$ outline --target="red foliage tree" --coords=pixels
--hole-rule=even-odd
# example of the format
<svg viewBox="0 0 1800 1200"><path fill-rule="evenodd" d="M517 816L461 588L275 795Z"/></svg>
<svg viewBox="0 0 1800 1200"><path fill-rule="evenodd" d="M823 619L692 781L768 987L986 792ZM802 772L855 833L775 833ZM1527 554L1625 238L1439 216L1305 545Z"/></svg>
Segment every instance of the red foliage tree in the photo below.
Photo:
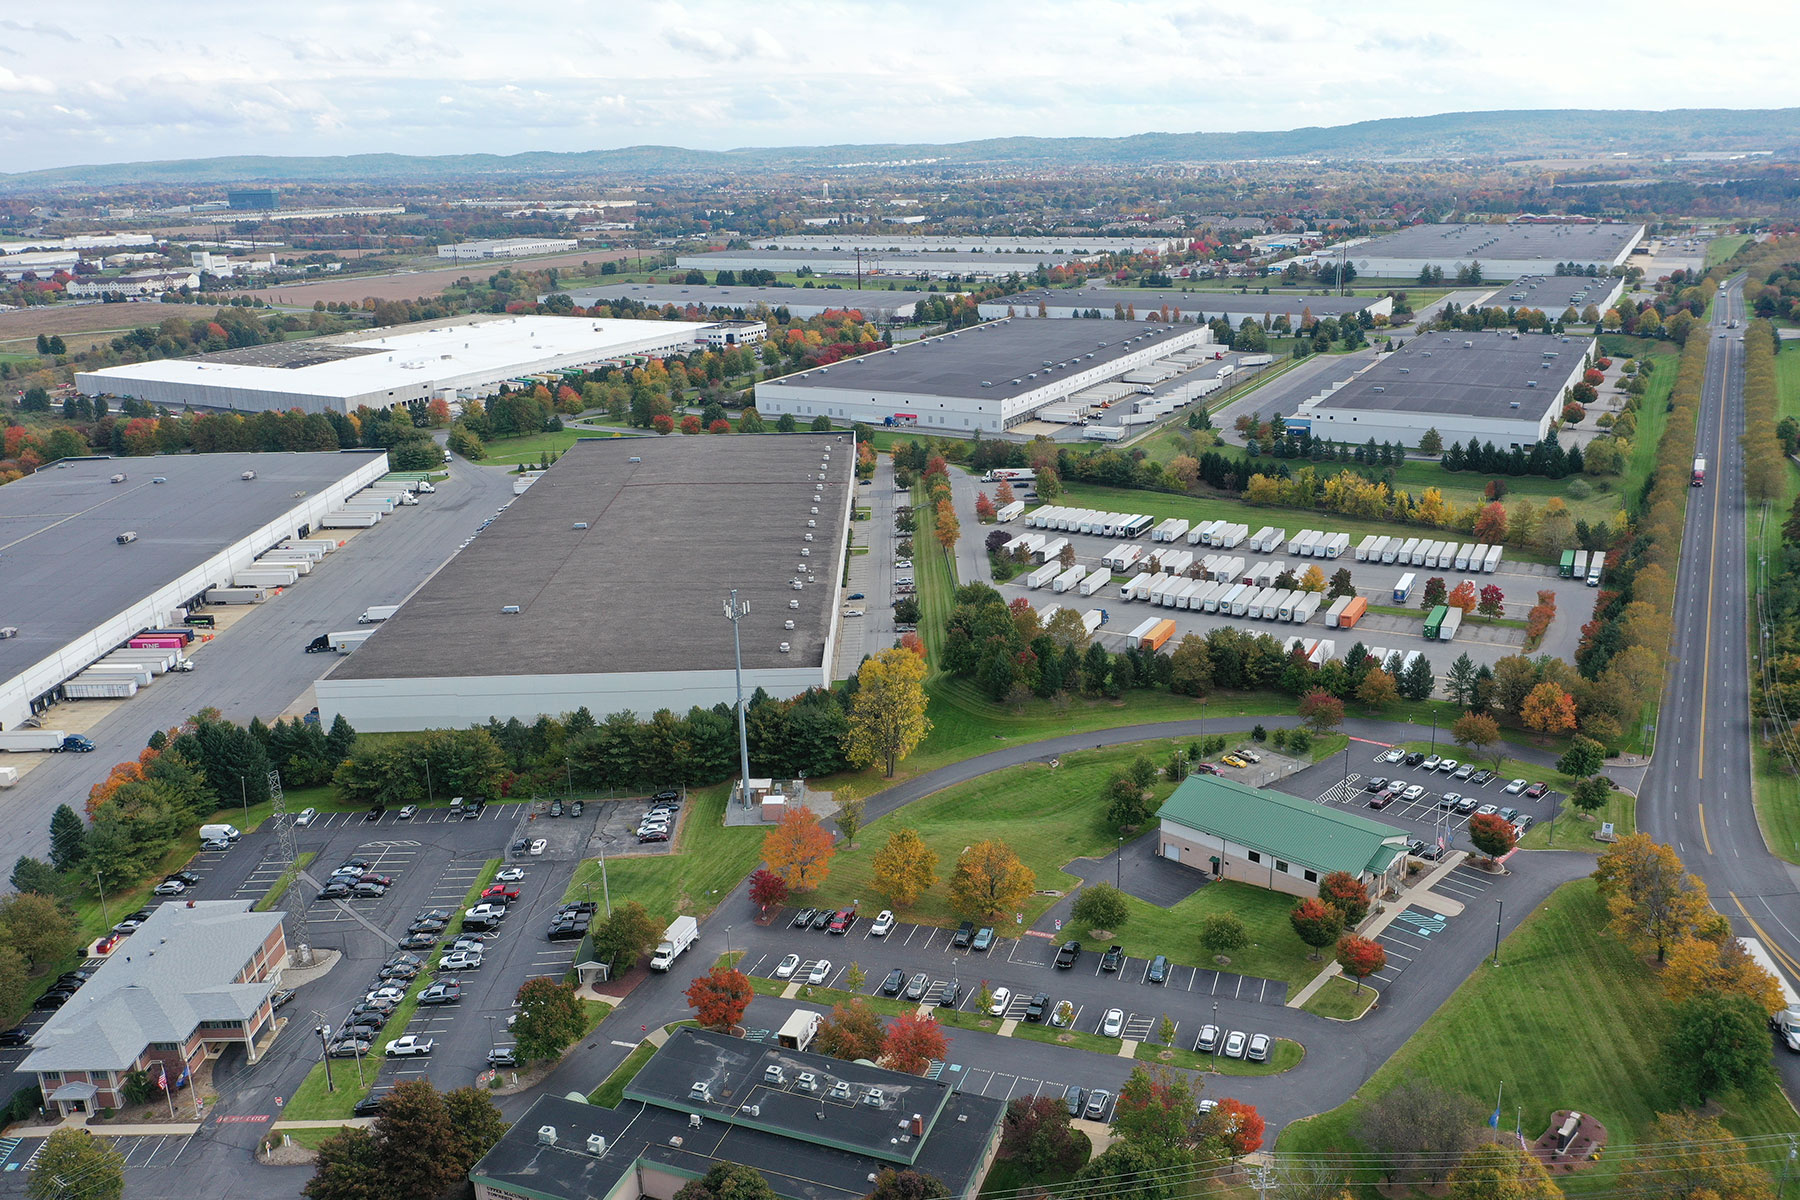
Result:
<svg viewBox="0 0 1800 1200"><path fill-rule="evenodd" d="M1488 584L1481 588L1477 608L1481 615L1498 618L1504 615L1504 593L1498 585Z"/></svg>
<svg viewBox="0 0 1800 1200"><path fill-rule="evenodd" d="M1318 958L1317 951L1334 943L1343 931L1343 914L1334 906L1319 898L1307 898L1290 911L1290 922L1300 940L1315 951L1313 957Z"/></svg>
<svg viewBox="0 0 1800 1200"><path fill-rule="evenodd" d="M695 978L684 993L700 1024L709 1028L726 1031L739 1024L754 994L751 984L741 972L723 967L715 967L706 974Z"/></svg>
<svg viewBox="0 0 1800 1200"><path fill-rule="evenodd" d="M1471 841L1475 847L1490 858L1497 858L1506 854L1517 844L1517 834L1512 825L1496 813L1475 815L1469 820L1468 830Z"/></svg>
<svg viewBox="0 0 1800 1200"><path fill-rule="evenodd" d="M997 511L995 505L986 492L982 491L978 493L975 504L975 508L978 519L984 522L993 520Z"/></svg>
<svg viewBox="0 0 1800 1200"><path fill-rule="evenodd" d="M673 418L667 414L658 414L652 418L652 429L660 435L666 435L673 432L675 425Z"/></svg>
<svg viewBox="0 0 1800 1200"><path fill-rule="evenodd" d="M1503 544L1506 538L1509 524L1507 513L1503 505L1497 502L1491 502L1484 505L1478 513L1473 529L1473 534L1479 542L1492 545Z"/></svg>
<svg viewBox="0 0 1800 1200"><path fill-rule="evenodd" d="M680 430L685 435L692 435L701 433L701 419L696 415L691 414L681 419Z"/></svg>
<svg viewBox="0 0 1800 1200"><path fill-rule="evenodd" d="M1583 373L1583 381L1591 385L1597 387L1603 382L1605 377L1602 370L1595 368L1590 368Z"/></svg>
<svg viewBox="0 0 1800 1200"><path fill-rule="evenodd" d="M900 645L916 654L921 658L925 658L927 654L927 649L921 638L914 632L907 632L900 638Z"/></svg>
<svg viewBox="0 0 1800 1200"><path fill-rule="evenodd" d="M1302 720L1315 734L1322 735L1329 733L1341 724L1344 716L1344 706L1342 700L1322 689L1314 688L1301 699L1297 712Z"/></svg>
<svg viewBox="0 0 1800 1200"><path fill-rule="evenodd" d="M1353 928L1360 923L1368 913L1371 902L1368 889L1361 880L1347 872L1337 871L1328 874L1321 880L1319 894L1323 901L1339 911L1346 927Z"/></svg>
<svg viewBox="0 0 1800 1200"><path fill-rule="evenodd" d="M711 434L727 434L731 432L731 425L727 419L721 418L713 421L707 428L707 432Z"/></svg>
<svg viewBox="0 0 1800 1200"><path fill-rule="evenodd" d="M1222 1139L1232 1158L1239 1158L1254 1152L1260 1148L1263 1142L1265 1123L1253 1105L1227 1097L1219 1100L1217 1111L1221 1118L1223 1128Z"/></svg>
<svg viewBox="0 0 1800 1200"><path fill-rule="evenodd" d="M1366 977L1382 969L1386 963L1386 951L1379 942L1352 934L1345 934L1337 943L1337 961L1344 972L1357 980L1359 986Z"/></svg>
<svg viewBox="0 0 1800 1200"><path fill-rule="evenodd" d="M995 491L995 503L1002 507L1013 502L1015 498L1014 493L1009 481L1002 479L997 484Z"/></svg>
<svg viewBox="0 0 1800 1200"><path fill-rule="evenodd" d="M889 1069L910 1074L922 1074L932 1060L945 1060L948 1050L947 1040L936 1017L905 1013L895 1019L889 1029L884 1054L884 1063Z"/></svg>
<svg viewBox="0 0 1800 1200"><path fill-rule="evenodd" d="M782 904L788 896L790 889L788 883L779 875L765 868L758 868L750 877L749 897L764 910Z"/></svg>

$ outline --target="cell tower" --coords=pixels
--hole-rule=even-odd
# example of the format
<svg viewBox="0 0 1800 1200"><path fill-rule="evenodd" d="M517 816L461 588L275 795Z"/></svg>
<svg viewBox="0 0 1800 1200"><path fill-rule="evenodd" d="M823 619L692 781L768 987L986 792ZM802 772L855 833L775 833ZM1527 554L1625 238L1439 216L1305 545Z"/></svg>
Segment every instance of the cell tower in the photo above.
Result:
<svg viewBox="0 0 1800 1200"><path fill-rule="evenodd" d="M298 856L293 823L285 808L285 799L278 771L269 771L268 784L272 805L272 819L277 830L279 859L283 877L295 868ZM288 940L293 949L295 965L302 967L312 965L312 954L306 923L304 903L287 906L285 919L288 925ZM288 891L294 890L299 884L297 876L290 880ZM283 897L277 897L278 904Z"/></svg>

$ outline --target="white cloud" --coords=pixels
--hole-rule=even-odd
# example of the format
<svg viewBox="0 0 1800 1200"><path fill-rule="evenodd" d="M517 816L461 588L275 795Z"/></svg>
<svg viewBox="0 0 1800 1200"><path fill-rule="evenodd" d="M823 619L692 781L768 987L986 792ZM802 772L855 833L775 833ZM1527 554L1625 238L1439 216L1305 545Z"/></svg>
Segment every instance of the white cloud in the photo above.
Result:
<svg viewBox="0 0 1800 1200"><path fill-rule="evenodd" d="M973 0L953 7L882 0L788 0L777 11L707 0L624 5L615 0L564 0L551 24L531 9L425 0L321 0L268 13L235 0L189 0L179 36L142 0L84 0L80 24L0 20L11 69L1 67L0 171L78 162L223 154L439 153L590 149L653 141L704 148L876 141L959 141L998 136L1117 136L1150 131L1278 129L1445 111L1576 106L1755 107L1797 104L1779 28L1793 19L1786 0L1748 0L1740 20L1694 32L1710 58L1733 68L1669 71L1660 37L1623 36L1601 9L1554 0L1515 0L1500 18L1490 7L1398 0L1376 9L1257 10L1210 0L1172 4L1164 0ZM1669 0L1636 0L1633 28L1689 27L1693 13ZM80 70L39 66L77 57Z"/></svg>

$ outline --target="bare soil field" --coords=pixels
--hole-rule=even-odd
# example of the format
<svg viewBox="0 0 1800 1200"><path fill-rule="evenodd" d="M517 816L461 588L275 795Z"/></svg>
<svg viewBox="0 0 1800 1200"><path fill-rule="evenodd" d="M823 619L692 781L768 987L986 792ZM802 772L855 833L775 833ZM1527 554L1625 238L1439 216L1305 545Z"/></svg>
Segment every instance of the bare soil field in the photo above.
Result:
<svg viewBox="0 0 1800 1200"><path fill-rule="evenodd" d="M628 258L634 251L597 249L523 260L486 260L462 263L453 267L402 274L324 280L317 282L285 284L248 293L271 303L310 307L316 302L357 302L367 298L401 300L435 296L462 277L483 278L509 266L530 271Z"/></svg>
<svg viewBox="0 0 1800 1200"><path fill-rule="evenodd" d="M59 305L28 308L0 314L0 352L33 350L38 333L62 335L71 353L141 326L154 326L170 315L184 315L191 318L197 310L195 306L148 303L124 304Z"/></svg>

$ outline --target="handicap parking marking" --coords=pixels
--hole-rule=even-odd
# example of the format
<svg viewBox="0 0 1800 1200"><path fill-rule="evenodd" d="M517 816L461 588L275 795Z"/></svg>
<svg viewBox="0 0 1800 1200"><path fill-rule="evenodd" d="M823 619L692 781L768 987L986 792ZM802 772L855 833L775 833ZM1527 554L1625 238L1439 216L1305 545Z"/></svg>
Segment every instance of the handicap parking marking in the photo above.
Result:
<svg viewBox="0 0 1800 1200"><path fill-rule="evenodd" d="M1132 1012L1127 1017L1122 1028L1122 1037L1127 1040L1143 1041L1148 1040L1157 1018Z"/></svg>

